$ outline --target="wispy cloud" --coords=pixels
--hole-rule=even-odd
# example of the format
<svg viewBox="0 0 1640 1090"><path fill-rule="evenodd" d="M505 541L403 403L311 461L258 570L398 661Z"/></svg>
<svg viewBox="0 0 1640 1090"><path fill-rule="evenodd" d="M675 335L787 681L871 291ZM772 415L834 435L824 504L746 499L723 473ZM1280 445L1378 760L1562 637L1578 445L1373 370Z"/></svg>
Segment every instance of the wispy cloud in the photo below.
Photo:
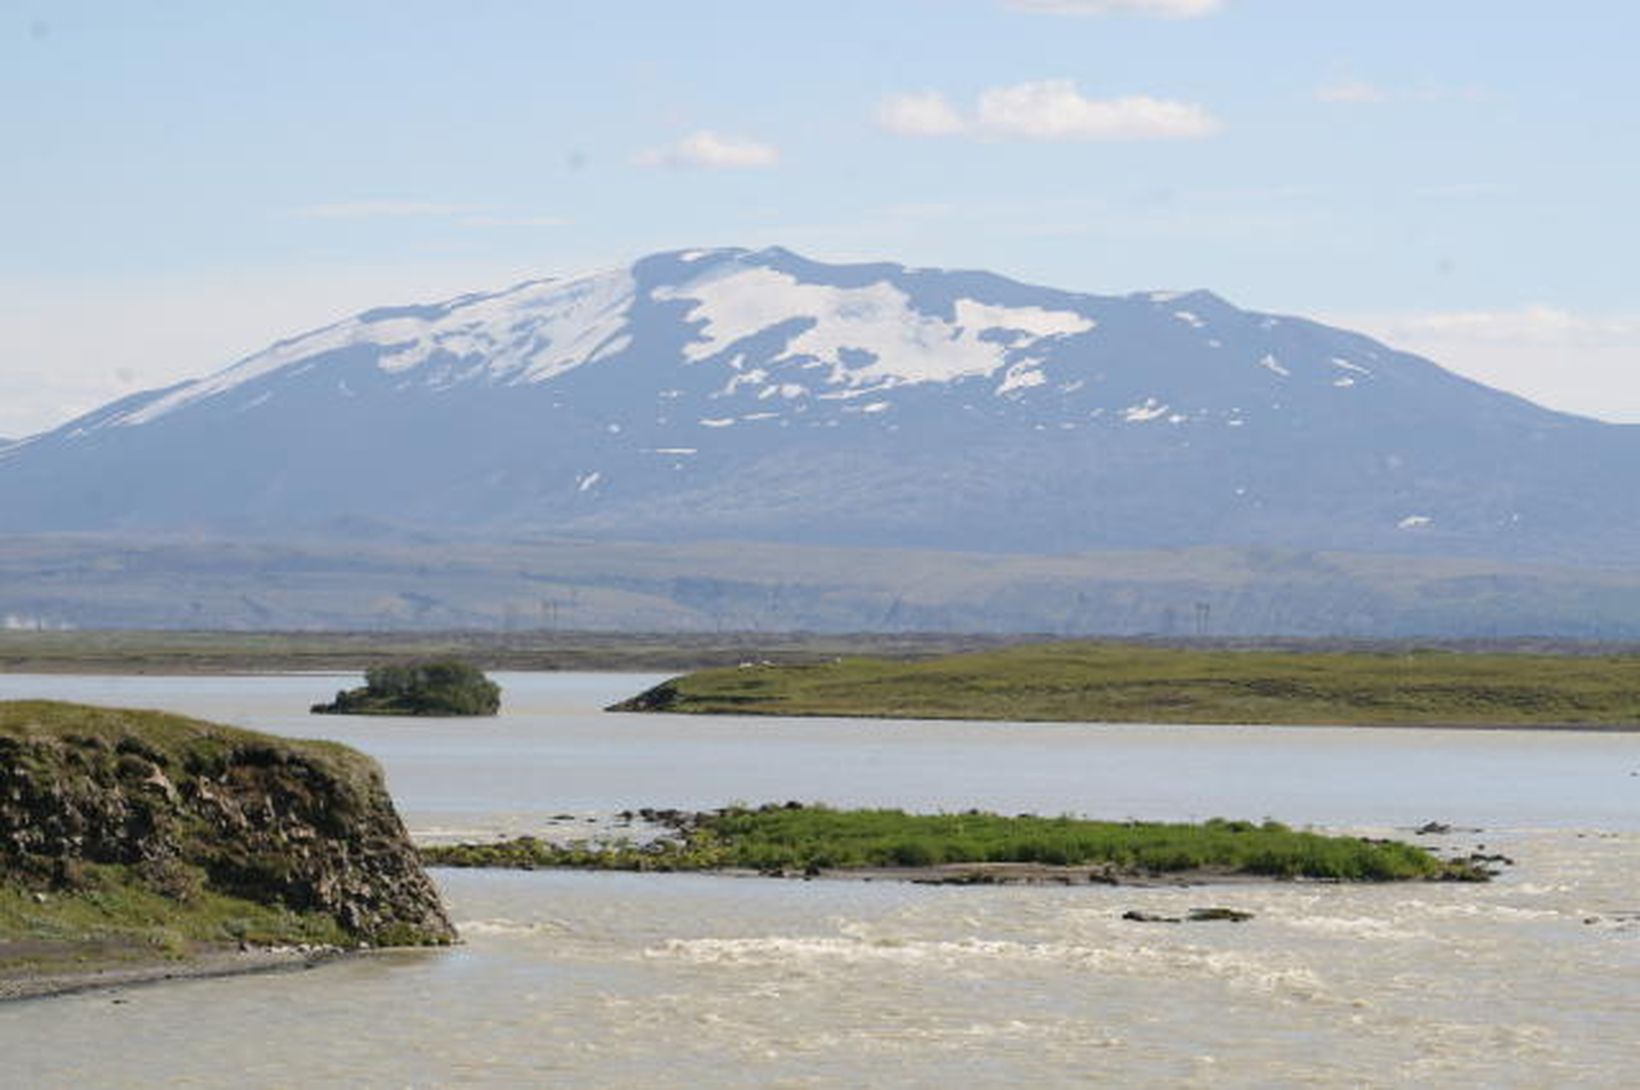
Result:
<svg viewBox="0 0 1640 1090"><path fill-rule="evenodd" d="M983 137L1046 140L1198 139L1216 133L1220 124L1203 106L1137 94L1097 100L1083 95L1073 80L1051 79L986 89L980 94L971 115L965 116L937 91L887 96L879 105L876 118L881 127L896 134L926 136L968 134Z"/></svg>
<svg viewBox="0 0 1640 1090"><path fill-rule="evenodd" d="M1347 80L1321 86L1315 89L1314 97L1317 101L1331 103L1369 104L1388 101L1391 96L1388 91L1376 85L1360 80Z"/></svg>
<svg viewBox="0 0 1640 1090"><path fill-rule="evenodd" d="M876 114L878 125L886 130L897 134L931 136L957 134L967 129L968 123L948 101L937 90L889 95L880 102Z"/></svg>
<svg viewBox="0 0 1640 1090"><path fill-rule="evenodd" d="M644 167L690 167L714 169L751 169L772 167L779 162L779 150L772 145L748 139L725 136L709 130L700 130L668 145L643 151L634 156L634 162Z"/></svg>
<svg viewBox="0 0 1640 1090"><path fill-rule="evenodd" d="M1640 317L1581 315L1564 309L1543 305L1532 305L1511 310L1440 312L1403 317L1391 327L1399 336L1410 340L1460 338L1498 342L1528 342L1571 346L1621 342L1640 347Z"/></svg>
<svg viewBox="0 0 1640 1090"><path fill-rule="evenodd" d="M571 221L562 217L538 215L514 215L497 213L478 207L418 200L377 199L307 205L293 210L293 215L304 219L327 220L426 219L450 221L465 227L525 227L538 228L567 226Z"/></svg>
<svg viewBox="0 0 1640 1090"><path fill-rule="evenodd" d="M1414 88L1394 88L1359 79L1349 78L1321 85L1313 89L1312 96L1318 102L1349 105L1372 105L1396 102L1430 103L1447 102L1484 102L1488 96L1484 89L1471 86L1454 87L1427 85Z"/></svg>
<svg viewBox="0 0 1640 1090"><path fill-rule="evenodd" d="M379 199L316 204L300 207L294 211L301 218L324 219L412 218L416 217L439 218L461 215L472 210L460 206L417 200Z"/></svg>
<svg viewBox="0 0 1640 1090"><path fill-rule="evenodd" d="M483 227L550 228L568 226L572 221L564 217L544 216L513 216L482 214L462 217L459 222L464 226Z"/></svg>
<svg viewBox="0 0 1640 1090"><path fill-rule="evenodd" d="M1213 14L1224 6L1223 0L1007 0L1009 6L1023 11L1062 15L1081 15L1132 14L1169 19L1190 19Z"/></svg>
<svg viewBox="0 0 1640 1090"><path fill-rule="evenodd" d="M1426 198L1449 200L1468 200L1504 196L1511 192L1510 187L1502 184L1489 182L1459 182L1424 186L1415 190L1415 195Z"/></svg>

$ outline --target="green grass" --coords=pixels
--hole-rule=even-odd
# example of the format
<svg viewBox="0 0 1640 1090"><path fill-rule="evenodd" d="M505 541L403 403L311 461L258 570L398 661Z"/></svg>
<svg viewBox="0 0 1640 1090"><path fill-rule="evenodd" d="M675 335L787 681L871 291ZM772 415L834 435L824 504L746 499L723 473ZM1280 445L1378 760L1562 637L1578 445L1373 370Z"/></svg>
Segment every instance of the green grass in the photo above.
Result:
<svg viewBox="0 0 1640 1090"><path fill-rule="evenodd" d="M1127 875L1163 875L1196 872L1360 881L1427 879L1481 880L1486 874L1469 863L1446 862L1421 848L1403 843L1296 831L1278 823L1213 820L1200 824L1094 821L1070 817L1004 816L977 811L928 815L886 809L846 810L785 804L690 815L676 824L675 835L644 844L631 843L555 845L527 837L503 842L426 847L422 857L431 865L474 867L552 867L653 871L748 869L769 873L934 866L969 863L1031 863L1058 867L1099 866Z"/></svg>
<svg viewBox="0 0 1640 1090"><path fill-rule="evenodd" d="M375 766L345 745L331 741L292 739L269 735L161 711L102 707L46 700L0 701L0 753L26 760L26 748L7 746L8 740L51 739L82 746L89 740L98 749L114 752L129 752L185 772L219 765L236 752L251 746L266 753L272 763L309 762L331 777L363 789Z"/></svg>
<svg viewBox="0 0 1640 1090"><path fill-rule="evenodd" d="M1111 722L1635 727L1640 724L1640 656L1589 656L1418 651L1332 653L1170 649L1100 642L1068 642L1032 645L911 662L849 657L813 666L755 666L704 670L680 677L616 706L614 710L736 714Z"/></svg>
<svg viewBox="0 0 1640 1090"><path fill-rule="evenodd" d="M0 973L10 969L62 967L78 961L121 961L154 958L184 958L195 951L245 943L255 946L290 945L352 945L350 940L327 914L298 912L223 895L203 887L182 900L156 892L128 867L108 864L81 864L73 890L33 891L11 885L0 885Z"/></svg>

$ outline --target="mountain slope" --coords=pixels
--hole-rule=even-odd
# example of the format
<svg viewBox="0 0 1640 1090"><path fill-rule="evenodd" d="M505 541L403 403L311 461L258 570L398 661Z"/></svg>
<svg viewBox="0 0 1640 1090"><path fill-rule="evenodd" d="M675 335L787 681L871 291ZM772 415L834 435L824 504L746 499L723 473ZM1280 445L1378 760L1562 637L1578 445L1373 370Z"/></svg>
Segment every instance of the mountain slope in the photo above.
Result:
<svg viewBox="0 0 1640 1090"><path fill-rule="evenodd" d="M1245 312L1206 292L1097 296L1032 287L983 273L815 263L781 249L654 254L631 267L422 306L379 309L274 346L208 378L127 398L0 452L0 530L218 530L260 535L353 532L370 524L494 536L533 532L630 539L721 539L1031 552L1217 544L1430 552L1581 561L1640 557L1640 506L1628 482L1640 462L1640 430L1552 413L1360 336L1307 321Z"/></svg>

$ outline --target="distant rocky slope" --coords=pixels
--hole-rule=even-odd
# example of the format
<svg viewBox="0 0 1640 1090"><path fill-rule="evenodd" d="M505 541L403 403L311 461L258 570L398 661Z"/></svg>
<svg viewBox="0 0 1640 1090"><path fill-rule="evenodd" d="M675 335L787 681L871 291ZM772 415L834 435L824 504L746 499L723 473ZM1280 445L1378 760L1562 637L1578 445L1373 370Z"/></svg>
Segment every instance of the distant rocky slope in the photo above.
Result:
<svg viewBox="0 0 1640 1090"><path fill-rule="evenodd" d="M1208 291L1103 296L1030 286L985 273L873 264L823 264L777 248L700 250L652 255L627 267L426 305L379 309L279 343L209 377L129 397L0 451L0 531L229 531L243 540L427 529L495 543L529 531L595 540L744 541L1024 553L1221 546L1449 555L1574 564L1640 561L1640 429L1553 413L1356 334L1303 319L1244 311Z"/></svg>
<svg viewBox="0 0 1640 1090"><path fill-rule="evenodd" d="M104 944L160 933L185 947L194 942L287 942L299 937L342 945L417 945L449 943L456 934L370 759L338 744L281 739L173 715L45 702L0 702L0 926L0 945L63 939L71 926L82 939Z"/></svg>

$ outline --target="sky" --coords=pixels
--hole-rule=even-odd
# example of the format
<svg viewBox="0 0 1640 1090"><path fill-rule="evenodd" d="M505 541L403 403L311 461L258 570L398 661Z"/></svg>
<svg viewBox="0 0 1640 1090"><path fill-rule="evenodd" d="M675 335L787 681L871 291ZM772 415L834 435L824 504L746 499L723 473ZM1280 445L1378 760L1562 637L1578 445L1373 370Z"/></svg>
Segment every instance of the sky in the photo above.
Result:
<svg viewBox="0 0 1640 1090"><path fill-rule="evenodd" d="M1240 306L1343 324L1559 410L1640 423L1640 254L1637 6L1622 0L833 0L733 0L201 2L0 0L0 437L45 430L116 397L212 372L277 340L371 307L421 301L623 264L652 251L698 246L786 246L813 258L987 269L1026 281L1098 293L1207 287Z"/></svg>

